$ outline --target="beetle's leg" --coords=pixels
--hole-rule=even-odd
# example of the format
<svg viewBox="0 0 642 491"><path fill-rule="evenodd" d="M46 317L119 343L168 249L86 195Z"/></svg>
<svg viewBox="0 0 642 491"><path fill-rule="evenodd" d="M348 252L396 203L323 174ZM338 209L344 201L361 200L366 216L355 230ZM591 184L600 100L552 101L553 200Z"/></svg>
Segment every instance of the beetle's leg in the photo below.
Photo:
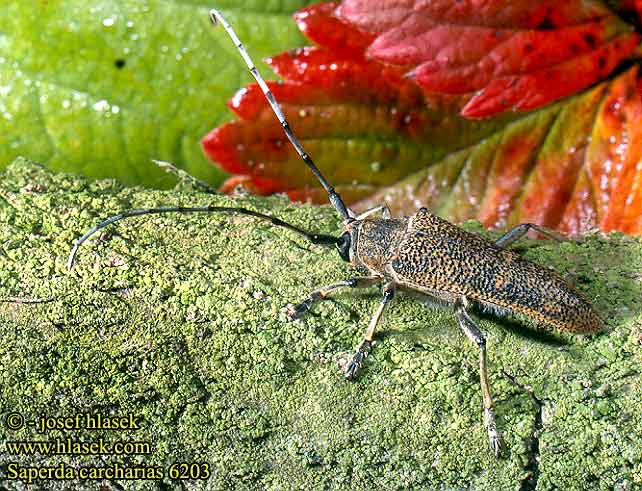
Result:
<svg viewBox="0 0 642 491"><path fill-rule="evenodd" d="M504 248L508 247L526 234L531 229L535 230L545 236L558 241L564 241L567 239L560 234L554 231L532 223L523 223L512 228L498 239L495 243L496 247Z"/></svg>
<svg viewBox="0 0 642 491"><path fill-rule="evenodd" d="M484 408L484 421L488 434L491 448L498 456L502 447L502 439L496 425L489 385L488 381L486 357L486 340L474 321L467 312L468 300L464 298L455 306L460 328L469 339L478 346L480 353L480 383L482 391L483 404Z"/></svg>
<svg viewBox="0 0 642 491"><path fill-rule="evenodd" d="M383 204L370 209L363 212L355 217L356 220L362 220L373 214L380 212L384 219L388 219L391 217L391 213L387 205Z"/></svg>
<svg viewBox="0 0 642 491"><path fill-rule="evenodd" d="M387 305L394 296L395 290L395 284L391 282L384 284L383 291L383 297L379 305L373 315L362 341L357 347L353 356L345 365L343 369L345 377L349 379L354 379L362 365L364 358L371 349L375 331L382 317L384 311Z"/></svg>
<svg viewBox="0 0 642 491"><path fill-rule="evenodd" d="M361 277L351 278L343 281L319 288L311 292L306 299L297 305L289 304L286 307L286 314L290 320L295 320L303 315L318 301L327 299L329 295L339 289L348 287L351 288L362 288L370 286L376 283L381 282L382 278L375 276L370 276L366 277Z"/></svg>

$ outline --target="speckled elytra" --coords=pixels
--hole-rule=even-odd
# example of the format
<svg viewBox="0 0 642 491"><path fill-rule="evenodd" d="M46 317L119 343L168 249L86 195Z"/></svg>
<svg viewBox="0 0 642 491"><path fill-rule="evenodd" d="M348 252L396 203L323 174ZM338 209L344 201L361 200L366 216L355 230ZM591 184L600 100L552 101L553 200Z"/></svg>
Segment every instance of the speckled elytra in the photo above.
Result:
<svg viewBox="0 0 642 491"><path fill-rule="evenodd" d="M603 321L587 299L555 272L525 259L506 248L532 229L557 240L564 240L559 234L528 222L514 227L493 243L453 225L422 208L410 217L391 218L388 207L381 205L358 215L347 207L340 196L325 179L292 132L277 102L232 28L218 11L213 9L209 15L214 24L220 22L230 36L259 85L282 126L286 136L328 194L331 203L343 219L344 231L339 237L306 232L277 218L244 208L220 207L167 207L128 210L101 222L78 239L71 252L68 262L70 270L79 246L98 230L127 217L174 212L186 213L199 212L233 213L254 216L302 235L315 244L335 246L341 258L355 267L362 275L313 290L300 304L286 306L286 313L291 320L301 317L318 301L345 287L356 288L381 284L383 296L372 317L363 339L343 369L348 380L356 376L372 346L375 331L385 309L398 290L412 291L439 305L453 308L462 331L479 349L480 380L484 412L484 421L492 450L498 455L502 446L502 439L496 425L487 373L485 338L470 314L473 305L499 315L520 314L533 319L545 327L573 333L595 332L602 327Z"/></svg>

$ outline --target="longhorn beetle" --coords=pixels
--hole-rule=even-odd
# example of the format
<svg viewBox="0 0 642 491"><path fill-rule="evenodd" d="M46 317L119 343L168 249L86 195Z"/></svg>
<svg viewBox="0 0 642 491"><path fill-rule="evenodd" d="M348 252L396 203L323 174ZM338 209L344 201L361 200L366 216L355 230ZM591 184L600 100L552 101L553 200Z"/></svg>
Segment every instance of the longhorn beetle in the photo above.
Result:
<svg viewBox="0 0 642 491"><path fill-rule="evenodd" d="M98 230L127 217L175 212L185 213L212 212L250 215L300 234L314 244L334 246L343 260L352 264L362 275L319 288L297 305L287 305L286 311L290 321L299 318L317 302L344 288L360 288L378 284L382 285L382 298L371 319L362 341L343 368L346 378L354 379L372 345L376 329L387 306L399 289L418 293L434 304L454 308L460 329L479 349L479 368L485 424L492 450L498 455L503 443L496 425L487 373L486 340L470 314L473 305L499 315L520 314L535 320L545 327L576 333L587 333L599 330L604 323L587 299L555 272L527 260L506 248L532 229L556 240L564 240L556 233L528 222L514 227L493 243L458 227L422 208L413 216L392 218L386 205L381 205L357 215L347 207L341 197L326 180L294 135L279 105L232 28L218 10L213 9L208 13L213 24L221 23L235 44L282 126L285 134L302 159L326 191L332 204L343 220L344 232L338 237L307 232L274 217L243 208L207 206L201 207L166 207L129 210L100 222L77 240L69 256L68 269L72 268L75 255L80 245Z"/></svg>

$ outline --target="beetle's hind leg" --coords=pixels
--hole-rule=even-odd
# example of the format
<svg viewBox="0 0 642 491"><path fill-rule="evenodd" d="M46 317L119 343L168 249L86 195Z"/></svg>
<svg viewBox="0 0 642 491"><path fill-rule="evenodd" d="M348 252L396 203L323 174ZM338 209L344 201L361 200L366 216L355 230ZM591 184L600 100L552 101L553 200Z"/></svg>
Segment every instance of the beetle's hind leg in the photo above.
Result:
<svg viewBox="0 0 642 491"><path fill-rule="evenodd" d="M474 343L478 346L480 354L480 383L482 391L483 404L484 408L484 422L488 433L490 446L497 456L502 449L502 440L496 424L488 380L487 369L486 342L483 334L479 329L474 321L470 316L467 311L469 304L466 298L462 297L461 301L457 302L455 306L458 321L461 329L466 336Z"/></svg>
<svg viewBox="0 0 642 491"><path fill-rule="evenodd" d="M534 230L545 236L561 242L567 239L560 234L552 230L532 223L523 223L512 228L503 235L495 242L495 246L502 248L507 248L522 237L527 234L529 230Z"/></svg>
<svg viewBox="0 0 642 491"><path fill-rule="evenodd" d="M291 321L299 318L309 311L309 310L316 302L327 299L333 292L342 288L364 288L381 282L383 278L376 276L369 276L365 277L358 277L352 278L326 286L317 289L311 292L306 299L297 305L289 304L285 307L286 314Z"/></svg>
<svg viewBox="0 0 642 491"><path fill-rule="evenodd" d="M362 366L364 358L371 349L375 331L380 322L385 309L394 296L395 290L395 283L389 282L383 286L383 298L374 313L362 341L357 347L353 356L343 367L344 374L347 379L354 379Z"/></svg>

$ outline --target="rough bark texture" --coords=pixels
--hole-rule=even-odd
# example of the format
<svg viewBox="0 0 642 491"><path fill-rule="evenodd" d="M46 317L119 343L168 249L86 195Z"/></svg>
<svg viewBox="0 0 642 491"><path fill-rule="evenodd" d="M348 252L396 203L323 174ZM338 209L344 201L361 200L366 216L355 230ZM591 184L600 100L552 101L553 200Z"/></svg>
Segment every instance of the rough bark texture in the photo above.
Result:
<svg viewBox="0 0 642 491"><path fill-rule="evenodd" d="M57 481L41 481L34 489L270 489L416 489L553 490L642 488L642 241L622 235L592 235L579 242L522 241L518 246L528 257L567 276L592 299L608 321L607 331L589 338L542 332L520 321L480 316L480 326L487 333L491 379L498 419L508 448L503 459L497 461L489 450L482 420L477 349L461 336L451 311L431 309L402 294L390 307L375 347L357 381L348 383L341 374L337 362L357 344L379 298L377 291L347 292L321 304L302 320L287 323L282 307L300 300L311 288L353 275L335 252L309 244L297 236L251 218L204 215L131 218L109 228L81 248L75 269L68 273L65 263L73 240L99 220L127 208L175 204L240 205L266 211L307 229L336 234L341 226L331 209L294 205L281 198L233 198L180 189L168 192L125 188L112 181L91 182L78 177L52 174L22 159L8 167L0 183L0 296L46 300L42 303L3 302L0 311L0 489L23 489L23 483L6 479L9 464L88 466L163 465L165 480ZM64 438L151 441L151 456L11 456L6 441L51 439ZM70 416L91 411L116 415L133 414L142 418L141 429L134 431L62 430L39 434L32 428L8 429L6 416L15 411L29 421L41 416ZM208 480L180 482L167 476L170 463L209 462L211 474Z"/></svg>

